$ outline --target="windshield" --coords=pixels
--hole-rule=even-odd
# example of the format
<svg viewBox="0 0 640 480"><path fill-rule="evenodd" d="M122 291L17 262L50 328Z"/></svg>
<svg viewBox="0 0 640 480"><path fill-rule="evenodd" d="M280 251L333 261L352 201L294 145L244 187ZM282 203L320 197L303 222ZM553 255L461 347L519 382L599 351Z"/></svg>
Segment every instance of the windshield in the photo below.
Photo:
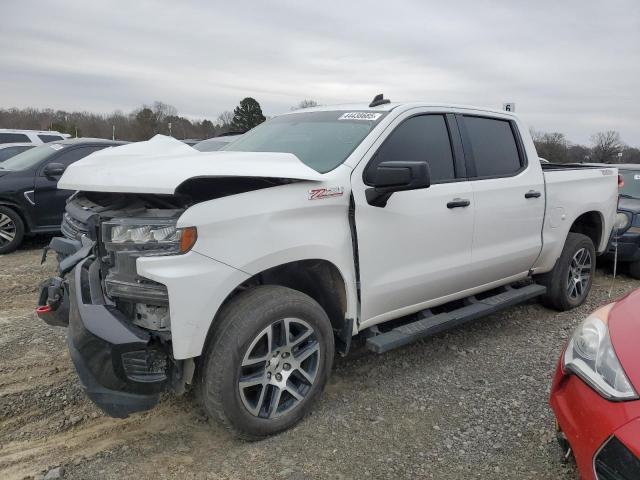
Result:
<svg viewBox="0 0 640 480"><path fill-rule="evenodd" d="M624 184L620 190L620 194L640 199L640 170L634 171L622 171L618 172L623 176Z"/></svg>
<svg viewBox="0 0 640 480"><path fill-rule="evenodd" d="M361 112L323 111L321 112L306 112L283 115L272 119L247 132L240 138L222 149L228 151L269 152L277 152L292 153L308 166L321 173L326 173L344 162L347 158L384 116L387 112Z"/></svg>
<svg viewBox="0 0 640 480"><path fill-rule="evenodd" d="M198 143L193 146L196 150L203 152L207 152L216 151L229 144L235 137L222 137L222 139L212 139L204 140Z"/></svg>
<svg viewBox="0 0 640 480"><path fill-rule="evenodd" d="M64 145L56 144L46 144L31 149L16 155L1 163L0 165L0 169L5 170L17 171L26 170L37 165L38 164L60 149L64 148Z"/></svg>

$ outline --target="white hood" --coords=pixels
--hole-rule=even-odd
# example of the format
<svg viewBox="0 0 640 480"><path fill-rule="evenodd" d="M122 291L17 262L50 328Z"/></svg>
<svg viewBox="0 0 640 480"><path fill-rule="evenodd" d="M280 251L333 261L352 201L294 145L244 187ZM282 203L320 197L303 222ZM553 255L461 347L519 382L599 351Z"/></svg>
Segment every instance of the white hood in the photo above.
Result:
<svg viewBox="0 0 640 480"><path fill-rule="evenodd" d="M288 153L264 152L200 152L174 138L156 134L151 140L103 149L90 155L68 167L58 183L59 189L92 191L136 193L173 194L179 185L190 178L201 177L257 177L280 178L319 181L323 180L323 176L300 161L295 155Z"/></svg>

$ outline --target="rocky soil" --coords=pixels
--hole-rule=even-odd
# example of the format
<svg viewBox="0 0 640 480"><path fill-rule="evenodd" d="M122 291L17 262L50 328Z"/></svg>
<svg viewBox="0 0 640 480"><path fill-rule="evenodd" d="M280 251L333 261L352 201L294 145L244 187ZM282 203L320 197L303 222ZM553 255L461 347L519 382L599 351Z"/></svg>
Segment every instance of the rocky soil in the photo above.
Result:
<svg viewBox="0 0 640 480"><path fill-rule="evenodd" d="M84 396L65 348L65 330L43 325L33 313L38 283L53 272L53 262L40 266L40 249L48 239L33 239L20 251L0 258L0 479L43 478L47 472L69 479L165 479L325 478L546 479L575 479L575 469L560 462L553 429L553 418L547 402L551 378L560 350L573 329L589 312L607 301L612 278L607 269L599 271L588 303L572 312L557 313L532 302L384 355L375 355L358 346L352 356L338 360L328 388L314 413L294 429L262 442L245 443L232 439L225 431L209 423L190 394L180 398L168 395L155 410L123 420L107 418ZM622 274L615 282L614 298L640 285Z"/></svg>

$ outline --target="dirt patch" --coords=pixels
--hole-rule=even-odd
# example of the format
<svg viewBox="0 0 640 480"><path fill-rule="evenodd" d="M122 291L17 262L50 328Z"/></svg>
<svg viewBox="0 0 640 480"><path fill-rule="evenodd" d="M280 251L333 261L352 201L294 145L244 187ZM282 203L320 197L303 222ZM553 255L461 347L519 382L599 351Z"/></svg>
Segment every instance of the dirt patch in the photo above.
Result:
<svg viewBox="0 0 640 480"><path fill-rule="evenodd" d="M33 477L55 466L65 466L67 479L113 479L130 478L156 480L166 478L216 479L275 478L492 478L543 479L575 478L575 470L560 463L547 402L551 376L562 345L580 320L596 306L606 302L612 276L599 270L588 304L572 312L556 313L532 302L379 357L359 347L347 359L337 359L335 370L321 402L312 415L292 430L258 443L241 443L207 420L190 393L181 398L167 395L155 410L123 420L107 418L84 396L65 348L65 330L46 326L33 315L38 284L53 272L53 263L38 265L44 240L34 240L23 249L0 259L0 478L8 480ZM623 276L617 280L614 297L640 286L639 282Z"/></svg>

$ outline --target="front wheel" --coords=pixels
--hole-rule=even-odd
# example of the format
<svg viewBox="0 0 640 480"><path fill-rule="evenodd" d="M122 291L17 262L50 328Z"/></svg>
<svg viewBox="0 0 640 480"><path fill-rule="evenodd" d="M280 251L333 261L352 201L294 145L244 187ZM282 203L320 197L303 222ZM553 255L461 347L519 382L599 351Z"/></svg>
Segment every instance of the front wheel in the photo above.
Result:
<svg viewBox="0 0 640 480"><path fill-rule="evenodd" d="M308 413L324 388L331 369L334 353L333 331L326 313L316 301L301 292L280 286L259 286L240 294L224 307L218 319L204 355L200 374L199 397L208 414L241 438L255 440L280 432L293 426Z"/></svg>
<svg viewBox="0 0 640 480"><path fill-rule="evenodd" d="M24 234L24 224L19 214L14 210L8 207L0 206L0 254L4 254L9 253L17 249L22 242Z"/></svg>
<svg viewBox="0 0 640 480"><path fill-rule="evenodd" d="M586 235L570 232L567 237L563 250L552 271L538 277L537 282L547 287L547 292L542 298L543 304L560 311L565 311L581 305L586 299L591 288L595 269L595 250L592 240Z"/></svg>

